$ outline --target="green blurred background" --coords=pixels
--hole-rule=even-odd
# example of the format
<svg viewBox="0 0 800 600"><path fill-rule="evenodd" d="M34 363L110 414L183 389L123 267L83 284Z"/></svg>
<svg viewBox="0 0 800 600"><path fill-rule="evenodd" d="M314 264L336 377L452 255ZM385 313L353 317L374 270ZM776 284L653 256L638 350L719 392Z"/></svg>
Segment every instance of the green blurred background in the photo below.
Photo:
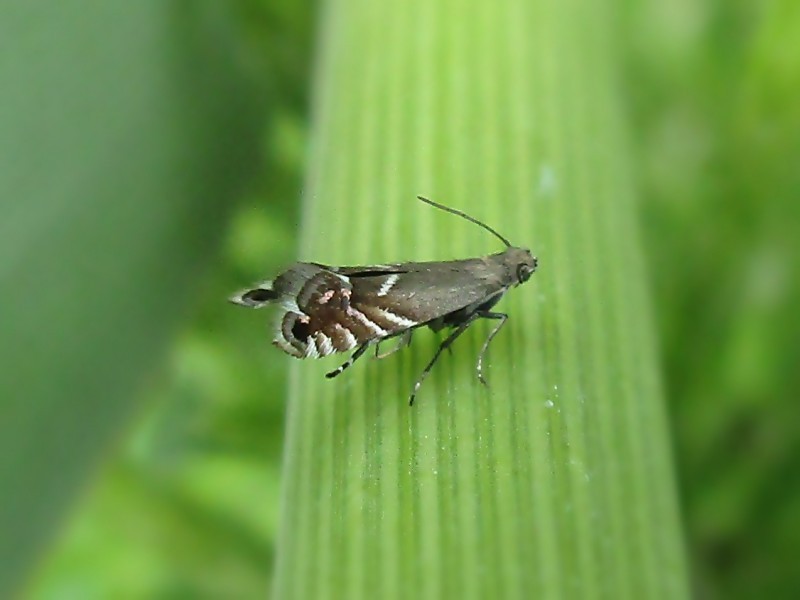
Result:
<svg viewBox="0 0 800 600"><path fill-rule="evenodd" d="M230 291L274 272L295 257L309 119L314 32L321 18L317 4L284 0L106 3L100 8L70 1L48 6L16 0L0 5L0 332L0 591L27 581L26 594L37 598L108 597L123 589L129 597L262 597L270 582L276 532L287 359L268 344L267 323L223 302ZM800 182L800 3L789 1L630 1L618 3L622 79L618 87L627 108L672 427L694 590L701 598L800 597L796 554L800 544L800 443L797 255Z"/></svg>

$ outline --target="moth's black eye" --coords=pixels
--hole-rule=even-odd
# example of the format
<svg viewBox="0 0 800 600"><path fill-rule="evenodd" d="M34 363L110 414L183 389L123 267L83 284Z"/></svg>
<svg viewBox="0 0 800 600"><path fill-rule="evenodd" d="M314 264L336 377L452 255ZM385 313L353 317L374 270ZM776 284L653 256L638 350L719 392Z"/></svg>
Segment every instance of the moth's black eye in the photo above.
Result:
<svg viewBox="0 0 800 600"><path fill-rule="evenodd" d="M523 283L529 279L533 271L525 264L519 264L517 267L516 273L519 283Z"/></svg>
<svg viewBox="0 0 800 600"><path fill-rule="evenodd" d="M299 319L296 319L291 329L291 333L297 340L304 341L309 337L310 331L309 324L303 322Z"/></svg>

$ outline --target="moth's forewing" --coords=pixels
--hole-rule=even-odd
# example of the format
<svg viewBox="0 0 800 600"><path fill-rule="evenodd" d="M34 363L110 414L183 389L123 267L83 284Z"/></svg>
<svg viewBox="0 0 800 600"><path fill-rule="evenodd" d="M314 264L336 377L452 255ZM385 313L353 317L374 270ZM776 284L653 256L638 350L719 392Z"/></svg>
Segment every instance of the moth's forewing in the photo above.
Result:
<svg viewBox="0 0 800 600"><path fill-rule="evenodd" d="M505 289L491 264L486 262L490 257L444 262L407 263L398 265L382 265L390 274L375 270L374 266L336 268L336 272L348 277L353 288L353 303L360 305L374 304L402 316L418 325L425 324L468 306L484 301ZM394 281L388 291L385 287L392 277Z"/></svg>

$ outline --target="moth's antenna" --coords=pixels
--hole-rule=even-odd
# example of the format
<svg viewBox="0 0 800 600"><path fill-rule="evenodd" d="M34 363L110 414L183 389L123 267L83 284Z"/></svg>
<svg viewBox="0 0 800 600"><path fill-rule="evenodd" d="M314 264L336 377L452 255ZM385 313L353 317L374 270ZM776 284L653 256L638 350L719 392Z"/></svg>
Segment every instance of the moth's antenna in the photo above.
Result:
<svg viewBox="0 0 800 600"><path fill-rule="evenodd" d="M430 205L442 210L461 217L483 228L491 233L501 240L508 248L512 247L512 244L504 237L495 230L484 223L472 217L461 211L440 204L422 196L417 196L418 199Z"/></svg>

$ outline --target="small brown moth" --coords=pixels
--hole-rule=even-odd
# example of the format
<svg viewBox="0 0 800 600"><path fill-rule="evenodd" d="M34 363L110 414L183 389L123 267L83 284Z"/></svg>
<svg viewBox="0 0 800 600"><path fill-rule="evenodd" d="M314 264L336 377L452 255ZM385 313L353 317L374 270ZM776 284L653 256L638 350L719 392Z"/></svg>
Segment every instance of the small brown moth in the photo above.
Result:
<svg viewBox="0 0 800 600"><path fill-rule="evenodd" d="M355 349L350 358L325 376L336 377L362 356L369 347L377 345L390 338L398 338L399 342L393 350L378 357L387 356L409 344L413 330L426 325L435 331L452 328L414 384L409 403L413 404L417 391L439 357L472 323L481 318L500 321L487 337L478 356L476 370L478 379L486 385L483 375L483 357L491 341L506 322L509 315L491 310L510 288L526 282L537 267L537 260L527 248L516 247L491 227L464 213L419 196L419 200L476 224L493 234L506 245L505 251L488 256L450 261L414 262L347 267L328 266L316 263L297 262L273 280L243 291L229 299L234 303L251 308L260 308L271 303L279 303L283 309L273 344L288 354L300 358L316 358Z"/></svg>

